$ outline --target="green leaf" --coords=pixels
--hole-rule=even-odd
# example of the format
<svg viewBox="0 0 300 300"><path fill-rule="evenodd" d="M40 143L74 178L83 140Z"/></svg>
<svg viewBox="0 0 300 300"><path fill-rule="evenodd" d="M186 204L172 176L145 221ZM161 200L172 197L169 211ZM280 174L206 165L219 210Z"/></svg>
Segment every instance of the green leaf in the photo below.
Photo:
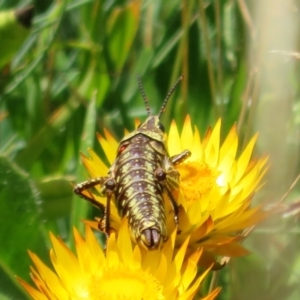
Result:
<svg viewBox="0 0 300 300"><path fill-rule="evenodd" d="M134 39L138 28L139 19L140 3L139 1L135 1L126 7L122 9L116 8L108 22L108 47L110 56L115 66L117 72L121 71L126 60L128 56Z"/></svg>
<svg viewBox="0 0 300 300"><path fill-rule="evenodd" d="M30 32L31 22L33 15L33 6L29 6L29 7L22 9L14 11L13 10L5 11L0 12L0 41L1 45L0 50L0 68L4 65L9 62L19 49L28 36Z"/></svg>
<svg viewBox="0 0 300 300"><path fill-rule="evenodd" d="M84 129L82 135L81 143L80 148L83 152L86 152L87 148L92 147L95 137L96 112L95 101L96 95L95 93L93 98L90 102L88 108L85 119ZM86 218L91 207L91 204L75 195L74 194L71 216L71 224L79 228L83 229L83 223L80 221L85 218ZM87 172L81 163L77 172L77 177L82 181L87 179L86 176ZM73 240L71 237L71 244Z"/></svg>
<svg viewBox="0 0 300 300"><path fill-rule="evenodd" d="M87 98L91 98L95 96L96 100L97 106L101 106L104 99L110 86L110 80L108 75L107 75L105 63L102 58L98 59L97 61L93 58L92 58L83 78L79 89L79 93L83 95Z"/></svg>
<svg viewBox="0 0 300 300"><path fill-rule="evenodd" d="M40 200L37 191L28 176L14 164L10 162L4 157L0 156L0 246L0 254L1 276L7 281L11 281L19 289L19 285L14 277L16 274L28 281L29 275L29 270L30 260L26 251L29 249L35 252L40 256L44 256L47 251L44 241L42 224L40 218L39 207L38 205Z"/></svg>
<svg viewBox="0 0 300 300"><path fill-rule="evenodd" d="M39 131L33 137L28 143L26 147L22 151L17 154L16 161L24 168L29 168L33 165L44 150L51 142L57 133L67 122L72 116L79 105L79 100L75 98L70 98L68 102L64 105L63 105L49 117L47 122L45 126L41 127Z"/></svg>
<svg viewBox="0 0 300 300"><path fill-rule="evenodd" d="M57 220L58 218L65 217L69 216L71 209L71 201L73 194L72 188L69 180L62 178L51 178L35 184L40 192L40 196L43 200L41 204L42 210L41 214L43 219L52 220Z"/></svg>

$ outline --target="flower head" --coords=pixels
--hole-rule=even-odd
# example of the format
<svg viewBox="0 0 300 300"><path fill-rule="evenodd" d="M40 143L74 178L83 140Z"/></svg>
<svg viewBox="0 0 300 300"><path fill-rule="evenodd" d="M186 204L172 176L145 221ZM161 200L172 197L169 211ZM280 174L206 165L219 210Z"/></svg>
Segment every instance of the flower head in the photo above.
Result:
<svg viewBox="0 0 300 300"><path fill-rule="evenodd" d="M260 207L250 207L251 201L254 194L260 187L262 178L267 170L267 157L250 160L257 137L256 133L238 157L238 138L235 125L232 127L224 142L220 142L221 121L219 120L213 129L209 129L202 141L197 127L193 130L190 118L186 117L181 135L174 121L166 138L170 156L176 155L187 149L191 151L192 156L182 163L175 166L180 173L180 195L178 201L180 205L179 216L179 229L180 233L176 238L177 248L190 236L189 248L193 250L200 246L210 255L237 256L249 253L239 243L244 236L242 231L255 225L266 218L268 214ZM93 151L89 150L91 158L83 157L83 162L91 177L103 176L107 174L108 168ZM111 165L114 161L118 143L106 130L105 137L99 136L99 141ZM173 214L168 200L166 201L167 225L169 234L175 229ZM113 203L110 213L112 228L118 230L121 220ZM105 206L107 200L93 193L94 199Z"/></svg>
<svg viewBox="0 0 300 300"><path fill-rule="evenodd" d="M36 289L19 278L22 285L35 300L71 300L98 300L102 299L111 300L126 300L193 299L203 278L208 273L207 269L201 276L197 276L197 263L201 254L201 250L197 250L184 261L185 254L188 246L188 239L175 254L174 245L176 233L172 234L161 250L147 252L137 245L133 247L128 230L127 219L123 220L117 237L113 232L107 241L106 252L101 248L90 228L86 227L85 239L84 240L75 228L74 234L77 256L72 253L60 239L50 234L53 248L49 254L55 271L50 270L35 254L29 252L35 267L31 268L33 279ZM216 289L204 299L214 299L220 289Z"/></svg>
<svg viewBox="0 0 300 300"><path fill-rule="evenodd" d="M242 231L256 224L266 218L267 213L259 207L250 208L251 201L254 194L260 186L261 180L267 169L267 156L257 160L251 160L252 152L257 138L257 134L252 138L241 154L237 158L238 140L235 126L232 127L224 142L220 144L220 137L221 121L219 120L213 129L209 129L202 142L197 128L192 129L190 118L188 116L185 121L181 136L174 121L172 125L168 137L168 146L171 156L188 148L192 154L190 158L176 167L181 175L181 195L179 199L182 208L179 216L181 233L175 242L179 245L187 236L191 236L190 245L193 249L201 245L205 250L214 254L229 256L238 256L248 253L238 242L243 236Z"/></svg>

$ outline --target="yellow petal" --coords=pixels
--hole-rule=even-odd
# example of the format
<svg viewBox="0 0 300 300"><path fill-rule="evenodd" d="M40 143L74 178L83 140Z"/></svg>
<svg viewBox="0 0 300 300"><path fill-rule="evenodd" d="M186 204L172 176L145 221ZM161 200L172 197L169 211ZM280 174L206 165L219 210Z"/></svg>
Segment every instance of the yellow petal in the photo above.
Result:
<svg viewBox="0 0 300 300"><path fill-rule="evenodd" d="M189 145L192 145L194 137L193 136L193 131L191 125L191 120L189 116L188 115L185 119L181 136L182 136L181 143L181 149L189 149Z"/></svg>
<svg viewBox="0 0 300 300"><path fill-rule="evenodd" d="M220 136L221 119L219 119L213 130L209 140L205 148L205 157L206 161L210 166L215 167L216 167L217 164L219 159Z"/></svg>
<svg viewBox="0 0 300 300"><path fill-rule="evenodd" d="M252 138L239 158L237 162L237 172L235 180L235 183L237 183L240 179L244 173L247 167L251 157L253 150L255 144L258 136L258 134L257 134L252 137Z"/></svg>
<svg viewBox="0 0 300 300"><path fill-rule="evenodd" d="M46 296L37 290L32 287L24 281L22 279L18 278L17 278L18 280L30 295L34 300L50 300Z"/></svg>
<svg viewBox="0 0 300 300"><path fill-rule="evenodd" d="M180 153L182 151L181 147L181 143L177 127L176 123L173 121L171 124L170 130L169 133L169 137L167 141L167 146L169 153L170 156L176 155Z"/></svg>
<svg viewBox="0 0 300 300"><path fill-rule="evenodd" d="M115 141L110 134L109 135L107 131L106 130L105 135L108 135L110 139L110 141L106 139L99 134L97 134L98 140L101 145L102 149L103 149L106 156L110 164L112 164L114 161L116 156L116 152L117 148L116 145L118 146L115 142Z"/></svg>

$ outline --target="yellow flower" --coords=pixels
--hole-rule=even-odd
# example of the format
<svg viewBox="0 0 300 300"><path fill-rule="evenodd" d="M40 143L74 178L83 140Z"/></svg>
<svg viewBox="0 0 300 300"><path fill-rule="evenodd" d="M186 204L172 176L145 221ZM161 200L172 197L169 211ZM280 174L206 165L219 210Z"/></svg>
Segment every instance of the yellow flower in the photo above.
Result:
<svg viewBox="0 0 300 300"><path fill-rule="evenodd" d="M197 276L197 263L202 252L198 249L184 261L188 243L187 239L175 255L174 250L174 245L176 233L172 234L170 238L160 250L148 252L136 245L133 247L129 236L127 220L123 219L118 236L111 234L107 242L106 252L100 247L91 229L86 225L85 241L74 228L74 234L77 256L72 253L60 239L50 235L53 247L50 256L55 272L48 268L35 254L29 253L35 267L31 267L32 276L36 289L20 279L21 283L34 300L39 300L118 300L152 300L193 299L203 279L209 270L205 271L201 276ZM220 289L216 289L204 299L214 299L218 293Z"/></svg>
<svg viewBox="0 0 300 300"><path fill-rule="evenodd" d="M252 197L261 185L261 180L267 169L266 165L268 158L264 157L256 160L251 160L252 152L257 138L257 134L251 139L238 158L237 156L238 146L238 139L235 125L233 126L223 143L220 142L221 121L219 120L213 130L209 129L202 142L197 128L192 129L191 120L187 117L180 135L174 121L166 138L170 156L178 154L188 148L192 154L185 162L176 166L180 173L181 177L180 187L181 191L178 201L180 205L179 220L179 228L181 233L176 237L176 244L178 248L190 235L190 250L199 247L204 247L205 252L210 255L237 256L249 253L239 243L244 236L243 230L251 227L266 218L268 214L260 207L250 208ZM89 150L91 158L83 157L83 162L91 177L106 176L109 169L93 151ZM104 137L98 135L99 141L110 164L114 161L118 145L118 143L107 130ZM111 204L111 226L113 230L118 230L121 221L114 203ZM175 226L171 208L169 206L169 201L166 201L167 221L168 233L173 232ZM93 193L94 199L105 206L107 200Z"/></svg>
<svg viewBox="0 0 300 300"><path fill-rule="evenodd" d="M257 134L253 137L237 159L238 141L236 129L234 125L221 146L220 139L221 120L219 120L213 130L209 129L202 142L197 128L193 131L189 116L185 120L181 136L174 121L172 125L168 137L168 146L171 156L189 148L192 154L190 158L176 167L181 175L181 195L179 202L182 207L179 217L181 234L177 236L176 244L180 245L186 237L190 236L190 247L195 248L200 246L204 248L206 252L210 252L215 255L237 256L249 253L237 242L243 238L242 230L251 227L266 218L267 213L259 207L250 208L251 199L261 184L261 180L267 169L266 165L268 158L264 157L257 160L250 160L253 149L257 138Z"/></svg>

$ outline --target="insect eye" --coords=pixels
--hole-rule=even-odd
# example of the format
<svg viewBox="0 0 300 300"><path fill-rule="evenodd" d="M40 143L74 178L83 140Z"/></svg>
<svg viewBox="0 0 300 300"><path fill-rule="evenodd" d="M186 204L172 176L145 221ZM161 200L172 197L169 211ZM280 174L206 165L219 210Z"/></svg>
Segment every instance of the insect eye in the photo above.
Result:
<svg viewBox="0 0 300 300"><path fill-rule="evenodd" d="M118 153L121 153L127 148L128 144L124 144L120 146L118 150Z"/></svg>
<svg viewBox="0 0 300 300"><path fill-rule="evenodd" d="M165 132L165 130L164 126L160 123L159 122L158 127L162 132Z"/></svg>

